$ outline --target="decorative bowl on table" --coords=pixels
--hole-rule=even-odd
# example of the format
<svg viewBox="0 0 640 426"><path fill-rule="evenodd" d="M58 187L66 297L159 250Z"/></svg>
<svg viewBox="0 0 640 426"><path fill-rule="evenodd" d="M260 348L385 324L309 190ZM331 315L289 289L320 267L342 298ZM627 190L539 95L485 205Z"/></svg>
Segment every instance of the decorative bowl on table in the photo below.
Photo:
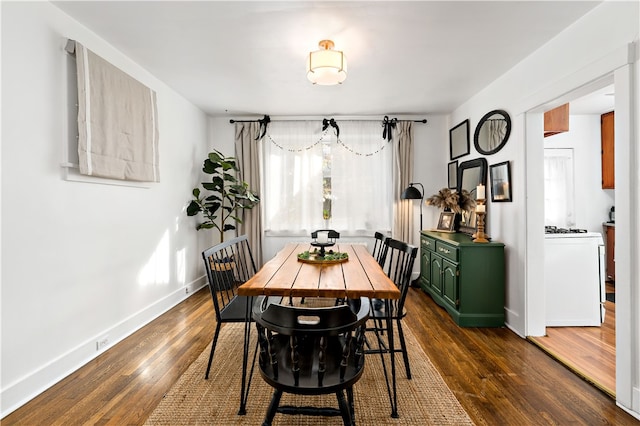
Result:
<svg viewBox="0 0 640 426"><path fill-rule="evenodd" d="M298 261L305 263L320 264L334 264L346 262L349 258L347 253L336 252L332 250L328 250L321 255L321 252L316 249L312 251L307 251L297 254Z"/></svg>

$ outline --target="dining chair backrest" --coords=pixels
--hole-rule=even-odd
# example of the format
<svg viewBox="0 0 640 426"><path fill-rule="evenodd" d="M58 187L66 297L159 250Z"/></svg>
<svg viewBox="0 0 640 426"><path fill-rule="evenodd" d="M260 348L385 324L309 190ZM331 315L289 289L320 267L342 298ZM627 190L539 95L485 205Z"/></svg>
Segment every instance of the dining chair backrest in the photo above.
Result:
<svg viewBox="0 0 640 426"><path fill-rule="evenodd" d="M366 297L352 301L348 304L319 308L313 308L275 304L254 304L253 315L258 332L258 341L260 349L259 368L262 378L276 390L262 425L270 425L276 413L318 415L341 415L345 424L353 424L353 396L352 387L360 378L364 370L365 359L364 352L366 322L369 316L369 301ZM338 399L339 410L329 407L289 406L279 409L280 397L283 393L306 395L319 395L335 393ZM347 390L347 401L342 393Z"/></svg>
<svg viewBox="0 0 640 426"><path fill-rule="evenodd" d="M374 246L372 251L372 255L381 266L383 265L384 243L386 238L384 234L380 232L375 232L374 237Z"/></svg>
<svg viewBox="0 0 640 426"><path fill-rule="evenodd" d="M211 247L203 252L203 258L208 279L211 294L216 313L216 319L220 321L220 316L225 307L233 301L237 294L237 287L241 285L251 278L257 271L253 257L250 248L247 236L243 235Z"/></svg>
<svg viewBox="0 0 640 426"><path fill-rule="evenodd" d="M402 312L406 296L410 285L413 268L417 254L418 248L401 241L391 238L387 238L384 243L382 259L383 264L381 265L387 275L396 285L401 293L400 299L392 301L396 306L396 312Z"/></svg>

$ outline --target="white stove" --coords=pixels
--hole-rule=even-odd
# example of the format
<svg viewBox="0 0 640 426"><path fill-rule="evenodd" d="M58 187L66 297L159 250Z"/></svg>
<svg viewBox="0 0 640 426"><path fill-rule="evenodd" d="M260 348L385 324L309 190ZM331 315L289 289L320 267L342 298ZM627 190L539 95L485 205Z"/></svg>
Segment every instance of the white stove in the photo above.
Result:
<svg viewBox="0 0 640 426"><path fill-rule="evenodd" d="M551 227L545 227L545 240L544 253L545 267L544 276L546 307L546 326L600 326L604 320L605 284L604 241L600 233L577 229L567 229Z"/></svg>

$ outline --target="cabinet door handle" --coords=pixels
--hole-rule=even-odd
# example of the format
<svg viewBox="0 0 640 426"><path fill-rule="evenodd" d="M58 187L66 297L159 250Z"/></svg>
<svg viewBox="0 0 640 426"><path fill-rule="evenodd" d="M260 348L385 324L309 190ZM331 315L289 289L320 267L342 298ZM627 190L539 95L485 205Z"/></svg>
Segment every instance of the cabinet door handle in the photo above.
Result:
<svg viewBox="0 0 640 426"><path fill-rule="evenodd" d="M444 252L444 253L448 254L451 252L447 249L445 249L441 247L439 249L440 252Z"/></svg>

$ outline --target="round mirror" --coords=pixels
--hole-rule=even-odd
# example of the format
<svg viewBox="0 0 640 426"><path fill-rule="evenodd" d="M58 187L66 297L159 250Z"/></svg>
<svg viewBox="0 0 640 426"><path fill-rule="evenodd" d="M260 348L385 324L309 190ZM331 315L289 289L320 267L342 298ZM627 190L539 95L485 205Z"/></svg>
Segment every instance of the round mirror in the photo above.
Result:
<svg viewBox="0 0 640 426"><path fill-rule="evenodd" d="M509 137L511 129L511 123L510 116L504 110L494 110L484 115L479 122L474 133L474 144L477 151L482 154L489 155L498 152L506 143Z"/></svg>

